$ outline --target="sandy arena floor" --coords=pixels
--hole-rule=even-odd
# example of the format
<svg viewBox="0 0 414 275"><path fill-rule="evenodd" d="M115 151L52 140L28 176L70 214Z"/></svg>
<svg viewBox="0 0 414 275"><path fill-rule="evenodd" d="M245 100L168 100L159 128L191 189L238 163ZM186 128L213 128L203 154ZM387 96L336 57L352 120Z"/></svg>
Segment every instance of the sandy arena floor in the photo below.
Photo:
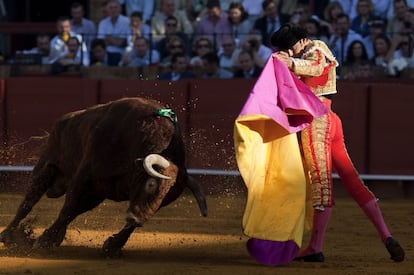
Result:
<svg viewBox="0 0 414 275"><path fill-rule="evenodd" d="M324 251L326 258L325 263L310 263L292 262L287 266L277 267L261 266L249 257L245 249L246 238L241 232L241 222L245 198L244 193L236 195L229 194L208 196L209 216L205 218L200 216L197 205L192 196L186 194L174 203L164 208L142 228L136 230L123 249L123 257L116 259L105 259L100 254L100 249L105 239L120 229L124 222L126 203L118 203L107 201L96 209L77 218L70 226L65 240L61 246L47 253L32 252L28 254L9 250L0 243L0 274L158 274L201 274L339 274L414 274L414 201L407 199L384 199L379 203L391 231L406 251L406 260L400 264L391 261L375 230L354 202L345 198L338 199L328 231ZM43 198L30 215L35 235L39 235L45 227L52 224L63 201ZM21 195L0 194L0 229L4 228L14 215L17 206L21 199Z"/></svg>

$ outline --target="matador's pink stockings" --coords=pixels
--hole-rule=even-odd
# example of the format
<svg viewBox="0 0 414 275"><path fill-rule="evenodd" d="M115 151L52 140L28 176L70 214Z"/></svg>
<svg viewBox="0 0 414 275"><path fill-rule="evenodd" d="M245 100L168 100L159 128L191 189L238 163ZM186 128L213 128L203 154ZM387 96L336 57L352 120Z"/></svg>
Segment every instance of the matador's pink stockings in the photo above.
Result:
<svg viewBox="0 0 414 275"><path fill-rule="evenodd" d="M331 128L332 142L331 147L333 167L338 174L347 191L362 209L366 215L376 228L383 242L391 235L386 225L374 194L365 186L353 164L348 154L344 143L343 136L342 124L338 116L333 111L331 116L332 120L332 130Z"/></svg>
<svg viewBox="0 0 414 275"><path fill-rule="evenodd" d="M300 253L299 257L317 253L322 252L324 239L326 230L328 226L331 214L332 208L327 206L324 211L315 210L313 220L313 225L311 239L307 248Z"/></svg>

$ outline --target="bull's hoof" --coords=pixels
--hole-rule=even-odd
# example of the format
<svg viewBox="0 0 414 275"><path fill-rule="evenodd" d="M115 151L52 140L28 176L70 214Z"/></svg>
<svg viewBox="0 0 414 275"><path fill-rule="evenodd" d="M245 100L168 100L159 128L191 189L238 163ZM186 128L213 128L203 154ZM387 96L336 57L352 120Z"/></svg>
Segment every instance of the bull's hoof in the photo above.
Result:
<svg viewBox="0 0 414 275"><path fill-rule="evenodd" d="M120 245L118 240L113 236L110 236L104 243L102 249L102 253L104 257L111 258L118 258L123 256L122 251L122 245Z"/></svg>
<svg viewBox="0 0 414 275"><path fill-rule="evenodd" d="M0 242L5 243L3 244L7 247L15 245L16 243L13 237L13 232L9 230L6 229L0 233Z"/></svg>
<svg viewBox="0 0 414 275"><path fill-rule="evenodd" d="M7 242L7 241L9 237L8 235L9 235L7 231L5 230L1 232L0 235L0 242L4 242L3 243Z"/></svg>
<svg viewBox="0 0 414 275"><path fill-rule="evenodd" d="M52 247L52 242L48 239L44 238L42 234L38 239L37 238L33 245L33 249L37 250L42 249L51 249Z"/></svg>

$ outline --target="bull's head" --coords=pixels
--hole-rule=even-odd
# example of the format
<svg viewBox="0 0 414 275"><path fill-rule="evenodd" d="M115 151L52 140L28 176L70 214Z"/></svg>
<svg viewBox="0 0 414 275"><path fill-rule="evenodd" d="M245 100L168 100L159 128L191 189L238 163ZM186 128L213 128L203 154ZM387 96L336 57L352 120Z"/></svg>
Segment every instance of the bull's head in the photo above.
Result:
<svg viewBox="0 0 414 275"><path fill-rule="evenodd" d="M164 198L170 189L174 184L177 178L178 168L175 164L169 161L161 155L155 154L150 154L145 157L142 162L144 170L148 175L144 182L136 182L142 187L137 189L135 194L131 197L130 206L127 212L127 221L137 226L141 226L145 222L154 215L154 214L159 208ZM157 171L154 167L158 167L159 171L163 173Z"/></svg>

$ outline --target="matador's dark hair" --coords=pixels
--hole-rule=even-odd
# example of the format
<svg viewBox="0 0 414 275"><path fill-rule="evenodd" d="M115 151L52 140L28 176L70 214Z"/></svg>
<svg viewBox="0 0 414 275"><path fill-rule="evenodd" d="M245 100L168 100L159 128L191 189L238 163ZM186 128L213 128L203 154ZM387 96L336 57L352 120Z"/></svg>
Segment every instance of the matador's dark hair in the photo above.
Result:
<svg viewBox="0 0 414 275"><path fill-rule="evenodd" d="M272 45L280 50L286 50L291 49L293 45L294 45L300 40L308 37L306 30L296 25L289 23L282 25L276 32L272 34L271 39L271 43Z"/></svg>

